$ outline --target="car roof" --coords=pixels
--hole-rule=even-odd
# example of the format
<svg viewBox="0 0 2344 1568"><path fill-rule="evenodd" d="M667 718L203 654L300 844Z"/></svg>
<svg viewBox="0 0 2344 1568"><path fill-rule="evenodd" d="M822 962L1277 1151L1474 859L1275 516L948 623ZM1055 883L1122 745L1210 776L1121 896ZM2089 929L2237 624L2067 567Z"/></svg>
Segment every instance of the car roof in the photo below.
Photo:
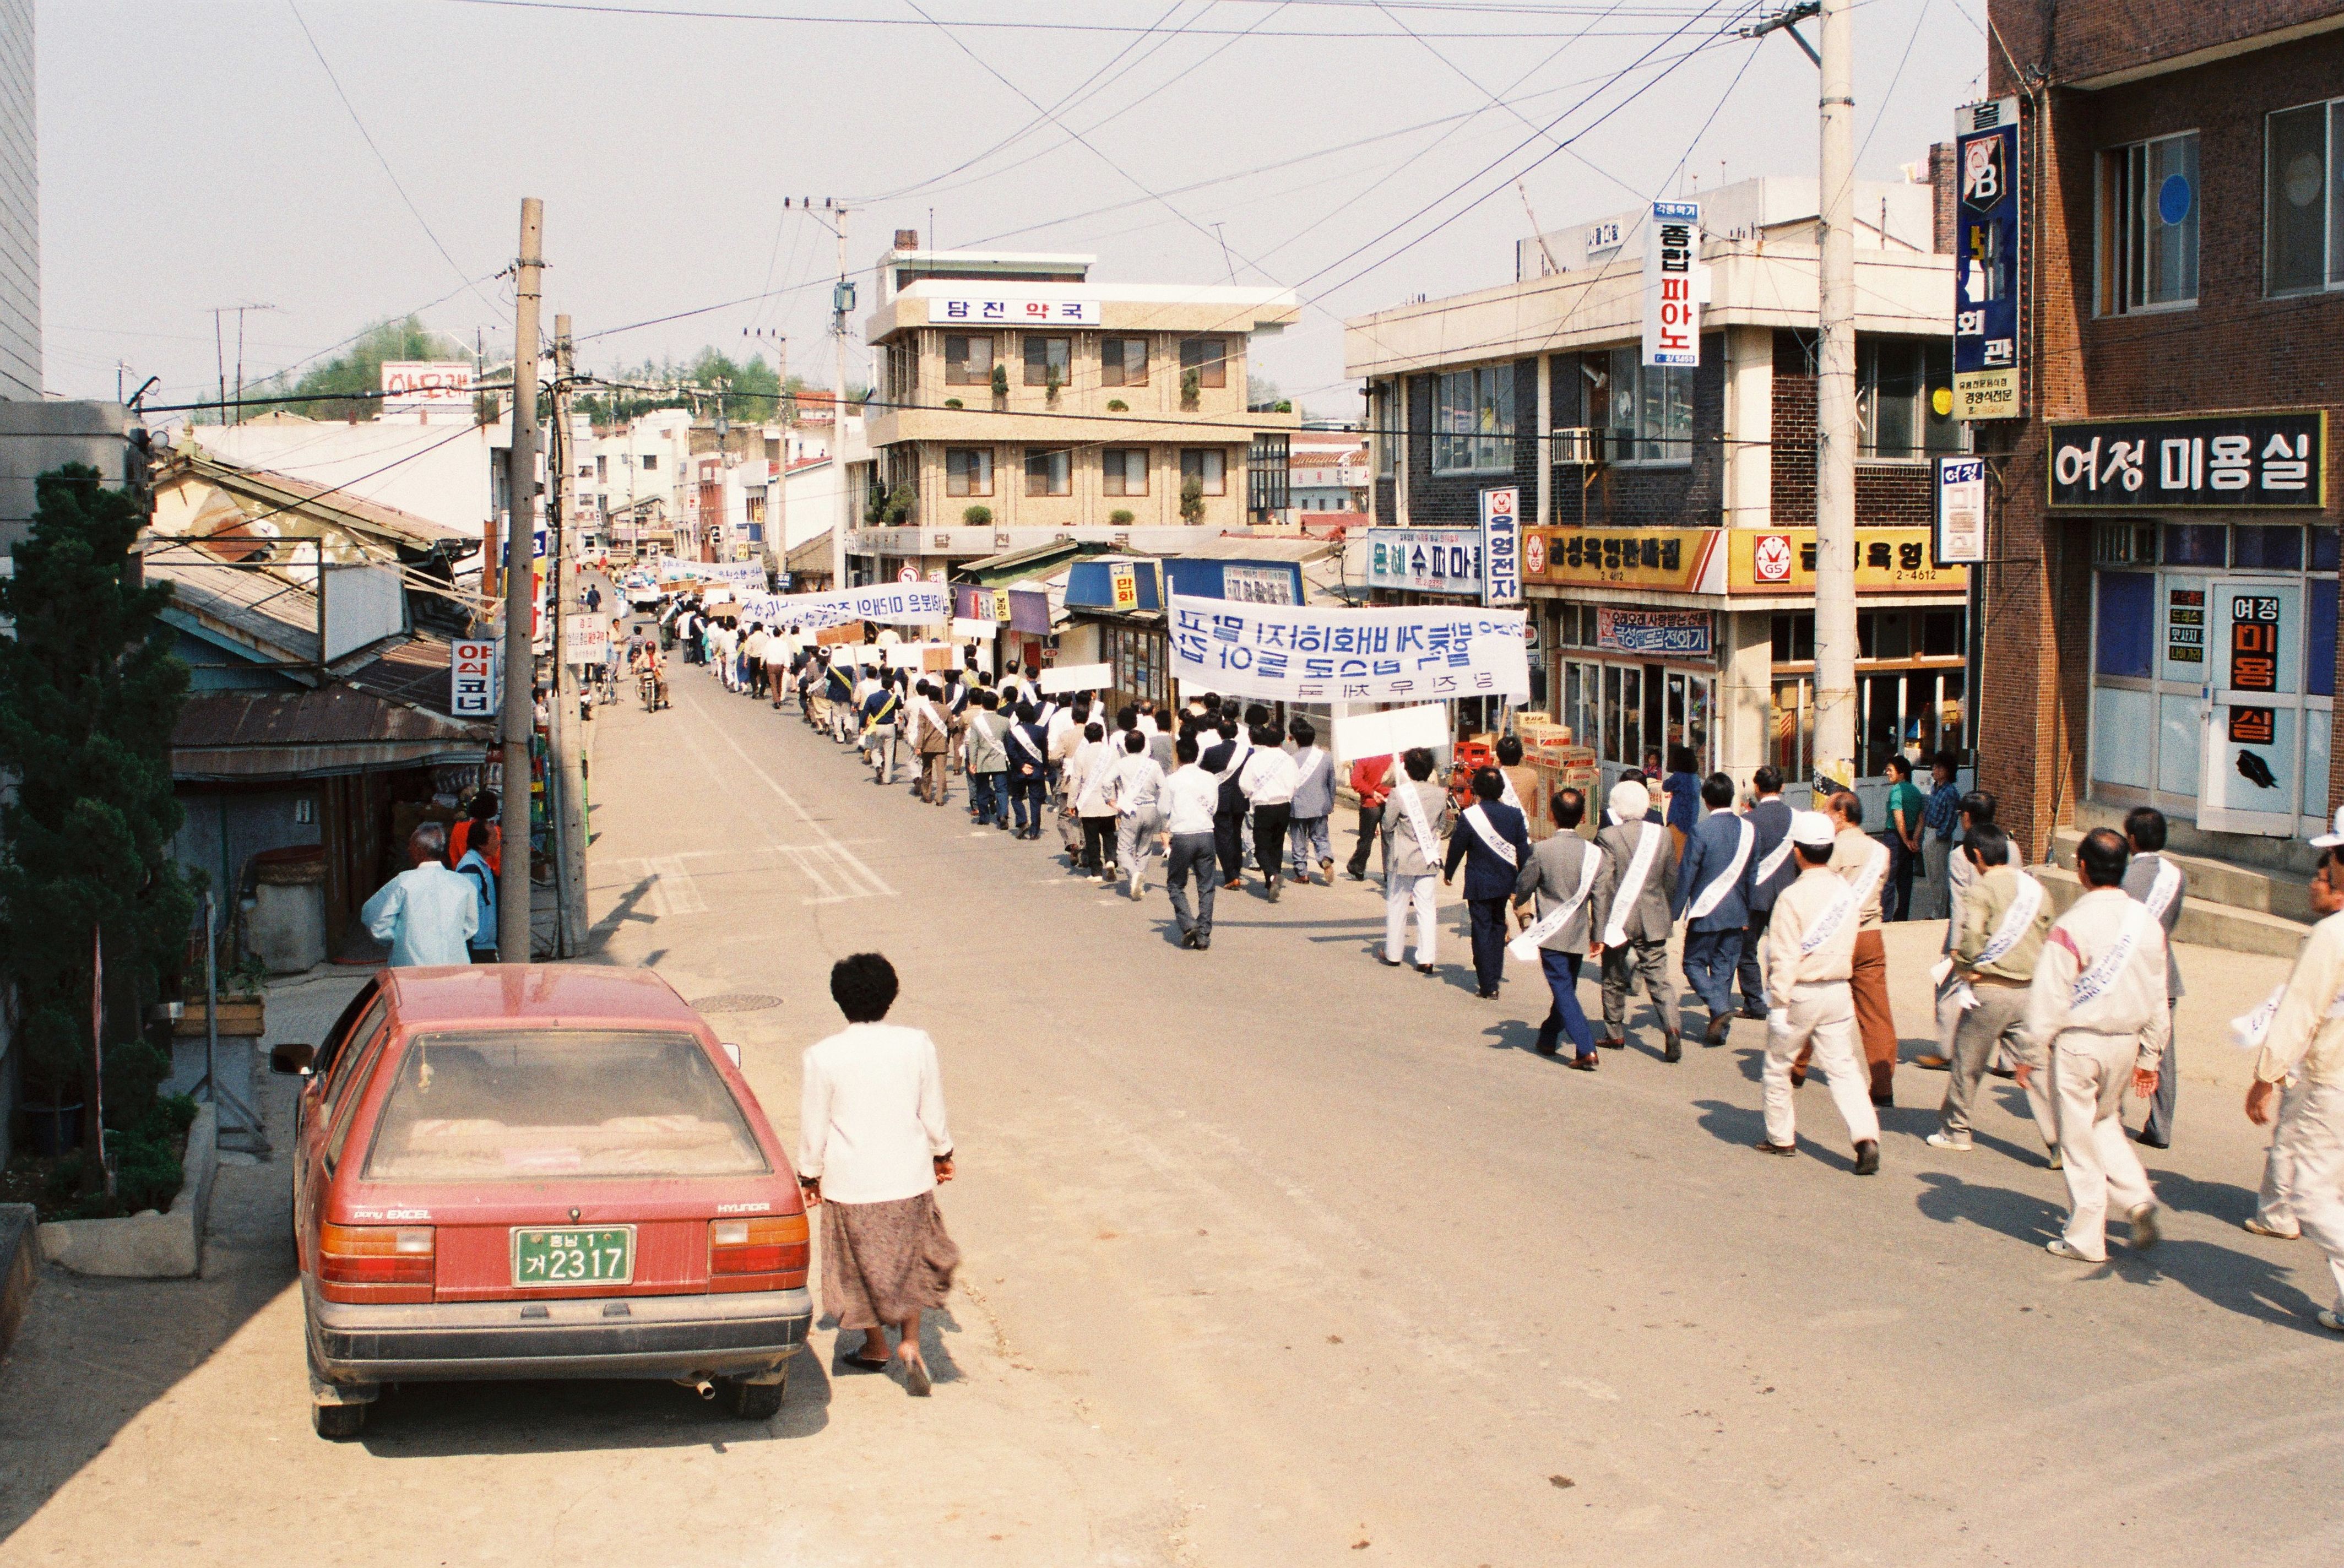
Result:
<svg viewBox="0 0 2344 1568"><path fill-rule="evenodd" d="M703 1027L703 1021L662 976L648 969L593 965L530 965L389 968L381 973L384 990L402 1023L408 1027L459 1024L492 1027L510 1022L555 1022L572 1027L661 1025L690 1030Z"/></svg>

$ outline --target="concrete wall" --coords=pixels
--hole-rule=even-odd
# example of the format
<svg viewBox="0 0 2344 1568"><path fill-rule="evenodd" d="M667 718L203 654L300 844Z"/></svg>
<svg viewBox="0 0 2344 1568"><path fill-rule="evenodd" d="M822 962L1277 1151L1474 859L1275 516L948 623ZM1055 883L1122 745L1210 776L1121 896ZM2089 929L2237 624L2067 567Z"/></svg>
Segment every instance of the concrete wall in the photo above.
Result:
<svg viewBox="0 0 2344 1568"><path fill-rule="evenodd" d="M35 78L35 0L0 0L0 400L38 399L43 388L41 308L39 276L38 187Z"/></svg>
<svg viewBox="0 0 2344 1568"><path fill-rule="evenodd" d="M491 511L490 450L500 427L458 428L375 420L353 422L272 421L197 429L197 440L207 451L224 460L327 487L347 487L350 495L390 506L478 539Z"/></svg>

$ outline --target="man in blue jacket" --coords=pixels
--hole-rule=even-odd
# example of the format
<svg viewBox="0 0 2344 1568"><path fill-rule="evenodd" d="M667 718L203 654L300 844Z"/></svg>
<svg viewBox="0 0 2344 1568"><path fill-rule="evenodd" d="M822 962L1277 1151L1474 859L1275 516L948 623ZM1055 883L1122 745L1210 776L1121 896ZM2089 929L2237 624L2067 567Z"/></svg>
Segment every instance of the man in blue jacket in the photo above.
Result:
<svg viewBox="0 0 2344 1568"><path fill-rule="evenodd" d="M1701 784L1701 801L1708 809L1689 835L1672 895L1672 917L1689 919L1682 956L1685 979L1711 1013L1703 1045L1713 1047L1724 1042L1730 1027L1734 974L1743 956L1749 885L1754 867L1755 825L1730 810L1734 792L1730 775L1718 771Z"/></svg>
<svg viewBox="0 0 2344 1568"><path fill-rule="evenodd" d="M1005 749L1010 804L1014 810L1016 839L1039 839L1043 822L1046 788L1046 732L1033 703L1020 703L1015 711L1016 722L1006 731Z"/></svg>
<svg viewBox="0 0 2344 1568"><path fill-rule="evenodd" d="M1523 813L1501 801L1505 782L1494 767L1477 771L1471 783L1476 803L1466 809L1452 830L1442 874L1444 886L1451 880L1461 860L1466 865L1465 896L1470 915L1471 943L1480 996L1486 999L1498 997L1505 956L1505 918L1522 865L1531 854Z"/></svg>
<svg viewBox="0 0 2344 1568"><path fill-rule="evenodd" d="M1770 765L1756 769L1753 782L1756 800L1745 816L1756 833L1752 851L1753 874L1746 895L1748 908L1739 972L1744 1017L1763 1022L1770 1006L1761 968L1764 940L1775 899L1801 874L1788 838L1793 810L1779 797L1783 781L1778 770Z"/></svg>

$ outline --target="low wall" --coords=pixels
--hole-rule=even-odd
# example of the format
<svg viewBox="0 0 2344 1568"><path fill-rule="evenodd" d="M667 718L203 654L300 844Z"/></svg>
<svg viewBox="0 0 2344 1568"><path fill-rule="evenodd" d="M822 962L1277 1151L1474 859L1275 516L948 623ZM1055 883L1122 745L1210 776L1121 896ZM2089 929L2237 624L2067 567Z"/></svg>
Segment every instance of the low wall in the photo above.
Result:
<svg viewBox="0 0 2344 1568"><path fill-rule="evenodd" d="M167 1213L147 1212L123 1218L48 1222L37 1227L43 1259L81 1274L143 1279L190 1277L198 1272L211 1189L217 1164L216 1107L208 1104L200 1107L187 1134L182 1189Z"/></svg>

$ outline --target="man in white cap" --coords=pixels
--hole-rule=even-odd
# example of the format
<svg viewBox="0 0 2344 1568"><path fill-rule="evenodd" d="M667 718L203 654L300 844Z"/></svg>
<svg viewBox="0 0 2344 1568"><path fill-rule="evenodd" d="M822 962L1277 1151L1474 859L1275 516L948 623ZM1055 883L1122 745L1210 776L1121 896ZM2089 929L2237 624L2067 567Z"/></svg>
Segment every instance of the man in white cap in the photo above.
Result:
<svg viewBox="0 0 2344 1568"><path fill-rule="evenodd" d="M1677 865L1665 824L1650 817L1651 796L1645 784L1622 778L1612 789L1608 802L1614 823L1598 833L1596 844L1603 857L1592 895L1592 952L1601 956L1602 1007L1606 1032L1599 1046L1622 1047L1628 1000L1639 975L1662 1024L1665 1061L1677 1062L1682 1056L1676 990L1666 966L1666 946L1673 924L1671 911Z"/></svg>
<svg viewBox="0 0 2344 1568"><path fill-rule="evenodd" d="M1822 812L1800 811L1793 817L1789 836L1800 874L1775 900L1766 936L1765 982L1770 1006L1767 1050L1763 1075L1766 1137L1755 1146L1759 1151L1786 1157L1796 1153L1793 1069L1803 1050L1810 1048L1854 1144L1854 1175L1869 1176L1879 1170L1879 1124L1869 1094L1869 1075L1855 1050L1855 1017L1850 986L1864 893L1830 869L1837 824Z"/></svg>
<svg viewBox="0 0 2344 1568"><path fill-rule="evenodd" d="M2130 847L2115 831L2101 827L2086 835L2076 850L2076 871L2085 891L2054 926L2045 941L2030 985L2017 1078L2023 1087L2048 1063L2062 1161L2072 1209L2063 1235L2046 1244L2054 1255L2081 1261L2106 1261L2106 1215L2111 1200L2121 1206L2132 1223L2131 1247L2142 1250L2158 1239L2156 1199L2118 1115L2127 1083L2142 1098L2153 1096L2172 1017L2167 992L2166 937L2157 917L2121 890Z"/></svg>

